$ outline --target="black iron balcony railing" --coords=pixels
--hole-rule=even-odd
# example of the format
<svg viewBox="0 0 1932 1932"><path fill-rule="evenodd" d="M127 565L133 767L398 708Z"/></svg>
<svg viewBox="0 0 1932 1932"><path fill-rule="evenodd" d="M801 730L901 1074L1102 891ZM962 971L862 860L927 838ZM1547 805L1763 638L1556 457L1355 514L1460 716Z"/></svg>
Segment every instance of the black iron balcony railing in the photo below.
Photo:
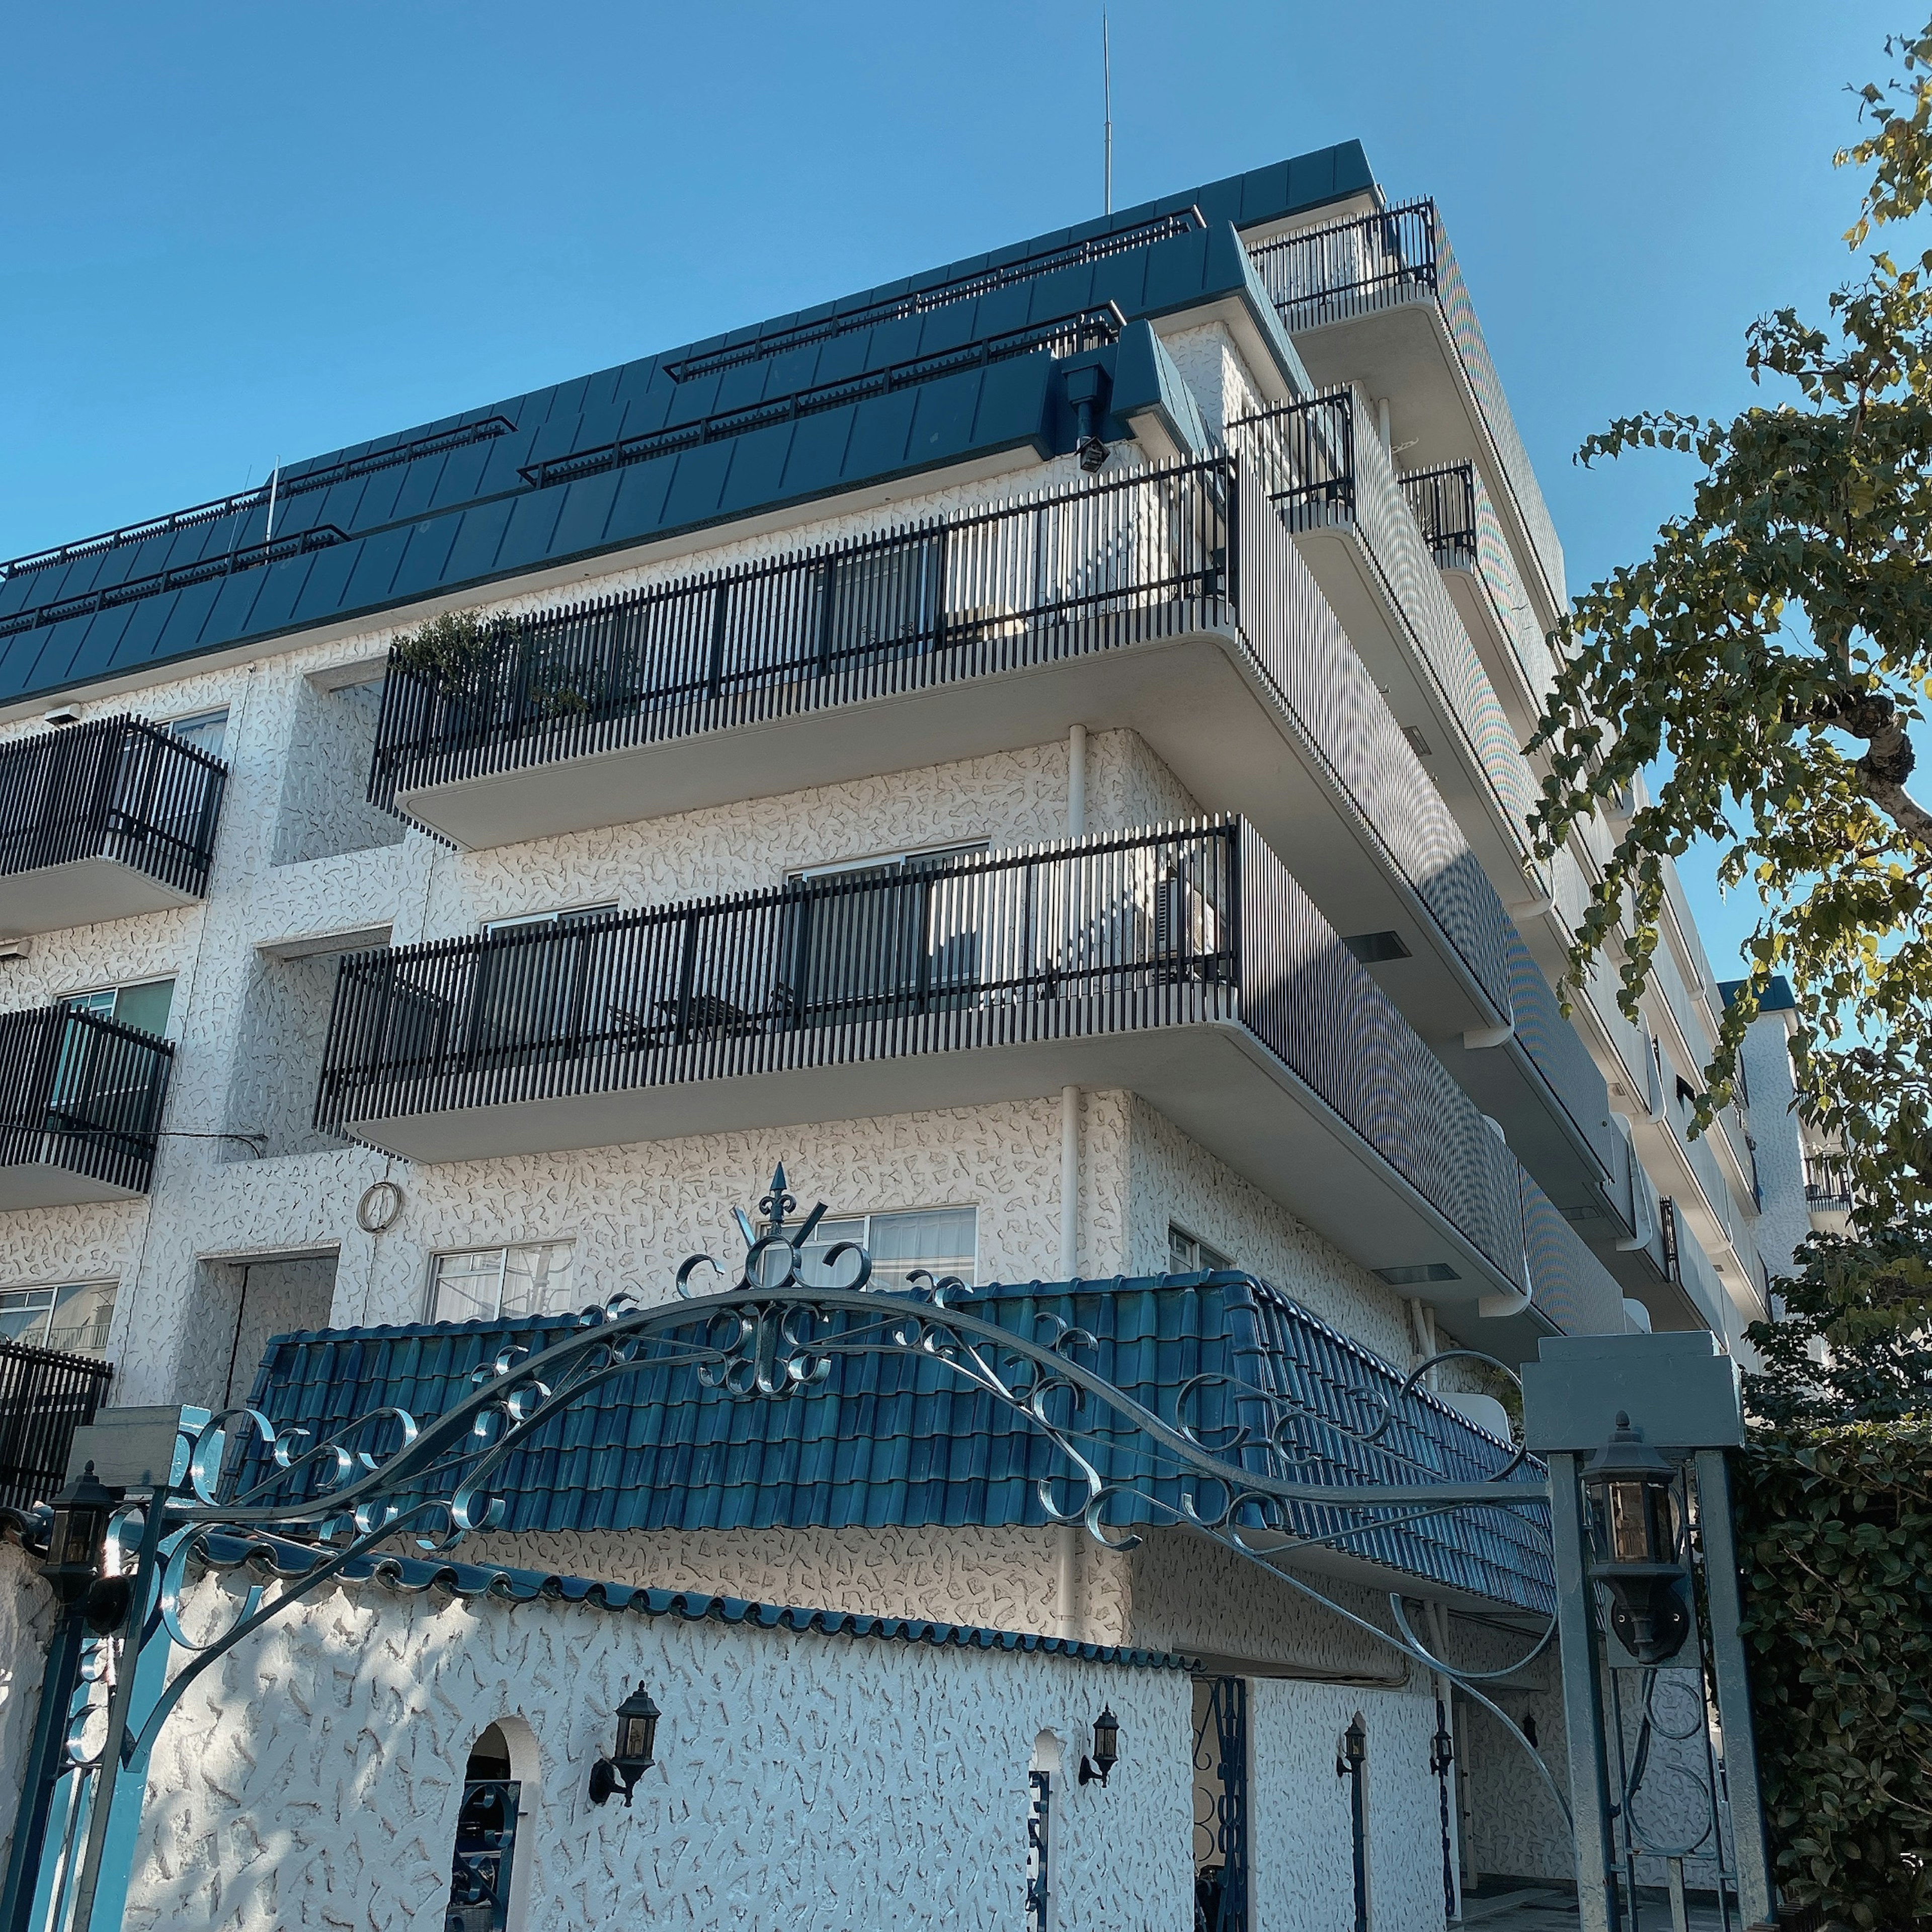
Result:
<svg viewBox="0 0 1932 1932"><path fill-rule="evenodd" d="M1231 820L1004 854L949 859L893 873L848 874L556 928L530 928L356 956L342 962L315 1118L337 1132L385 1119L975 1048L1214 1022L1245 1027L1512 1280L1522 1272L1524 1185L1520 1168L1468 1099L1336 938L1252 827Z"/></svg>
<svg viewBox="0 0 1932 1932"><path fill-rule="evenodd" d="M27 1511L37 1502L50 1500L64 1484L70 1445L74 1430L92 1423L113 1370L104 1360L36 1347L0 1338L0 1508Z"/></svg>
<svg viewBox="0 0 1932 1932"><path fill-rule="evenodd" d="M1487 995L1505 1011L1508 985L1500 904L1246 466L1217 458L1108 481L649 587L598 602L524 617L466 662L430 664L394 652L385 688L369 795L385 806L410 791L987 677L1204 631L1234 632L1264 684L1375 834Z"/></svg>
<svg viewBox="0 0 1932 1932"><path fill-rule="evenodd" d="M144 1192L149 1184L173 1048L153 1035L63 1006L0 1015L0 1167L50 1166L130 1192Z"/></svg>
<svg viewBox="0 0 1932 1932"><path fill-rule="evenodd" d="M1479 537L1477 483L1473 465L1467 461L1401 475L1401 488L1439 569L1474 569L1478 565Z"/></svg>
<svg viewBox="0 0 1932 1932"><path fill-rule="evenodd" d="M1438 226L1433 201L1424 199L1370 215L1294 232L1250 250L1256 269L1291 332L1328 320L1438 291Z"/></svg>
<svg viewBox="0 0 1932 1932"><path fill-rule="evenodd" d="M370 796L388 804L405 775L411 787L442 782L543 758L571 757L861 701L927 686L992 674L1230 618L1234 505L1230 466L1211 463L1138 476L650 586L617 598L521 618L512 635L466 663L423 664L401 648L392 655L378 729Z"/></svg>
<svg viewBox="0 0 1932 1932"><path fill-rule="evenodd" d="M206 888L226 773L224 764L163 729L135 718L120 716L76 724L0 746L0 877L96 858L117 861L138 869L186 896L199 897Z"/></svg>

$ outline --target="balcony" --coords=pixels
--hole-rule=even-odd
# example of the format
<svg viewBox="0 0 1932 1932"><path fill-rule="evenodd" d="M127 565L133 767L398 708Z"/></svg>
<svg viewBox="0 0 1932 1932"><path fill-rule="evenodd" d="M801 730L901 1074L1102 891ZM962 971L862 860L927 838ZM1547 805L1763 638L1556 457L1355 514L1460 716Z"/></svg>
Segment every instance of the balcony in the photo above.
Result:
<svg viewBox="0 0 1932 1932"><path fill-rule="evenodd" d="M1419 736L1427 769L1478 856L1506 899L1526 897L1524 866L1532 860L1527 824L1538 790L1481 659L1472 644L1387 458L1372 417L1357 392L1342 389L1231 422L1228 436L1260 482L1374 681L1414 744Z"/></svg>
<svg viewBox="0 0 1932 1932"><path fill-rule="evenodd" d="M358 955L343 962L318 1101L316 1124L418 1162L483 1158L1046 1096L1070 1084L1130 1089L1348 1252L1472 1322L1485 1303L1516 1342L1555 1322L1621 1328L1615 1288L1485 1121L1318 914L1251 824L1233 820L946 861L886 876L842 875L628 915Z"/></svg>
<svg viewBox="0 0 1932 1932"><path fill-rule="evenodd" d="M86 722L0 745L0 937L13 938L92 924L189 904L205 892L226 769L221 763L153 724L128 716Z"/></svg>
<svg viewBox="0 0 1932 1932"><path fill-rule="evenodd" d="M0 1210L135 1198L148 1190L173 1050L164 1040L94 1016L55 1006L0 1016Z"/></svg>
<svg viewBox="0 0 1932 1932"><path fill-rule="evenodd" d="M1462 623L1522 742L1526 742L1540 720L1556 675L1556 662L1516 570L1492 500L1472 462L1401 473L1399 483Z"/></svg>
<svg viewBox="0 0 1932 1932"><path fill-rule="evenodd" d="M672 580L606 602L531 617L468 662L425 664L397 653L386 687L370 794L460 846L495 846L1040 744L1078 724L1137 731L1207 809L1246 812L1340 932L1397 934L1408 955L1388 982L1412 1023L1432 1040L1508 1022L1507 917L1460 830L1249 472L1219 458L1114 479L739 568Z"/></svg>
<svg viewBox="0 0 1932 1932"><path fill-rule="evenodd" d="M64 1486L69 1448L74 1430L91 1424L112 1372L110 1364L98 1358L36 1347L0 1337L0 1508L28 1511L38 1502L49 1500Z"/></svg>
<svg viewBox="0 0 1932 1932"><path fill-rule="evenodd" d="M1314 381L1322 385L1352 382L1393 404L1401 441L1413 444L1418 468L1474 458L1499 509L1511 547L1532 572L1539 627L1552 627L1568 606L1562 550L1448 238L1432 201L1424 200L1364 217L1290 233L1251 250L1256 269Z"/></svg>

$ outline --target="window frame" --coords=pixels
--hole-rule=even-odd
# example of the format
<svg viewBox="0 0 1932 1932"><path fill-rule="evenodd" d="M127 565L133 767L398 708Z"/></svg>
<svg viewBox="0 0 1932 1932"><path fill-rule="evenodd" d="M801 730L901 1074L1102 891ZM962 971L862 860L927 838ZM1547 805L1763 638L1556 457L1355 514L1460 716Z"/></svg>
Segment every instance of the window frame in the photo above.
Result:
<svg viewBox="0 0 1932 1932"><path fill-rule="evenodd" d="M917 1208L882 1208L853 1211L828 1210L808 1250L837 1245L837 1241L821 1241L817 1235L825 1228L858 1224L860 1232L856 1238L870 1256L872 1252L872 1224L878 1220L897 1217L969 1214L973 1216L973 1250L968 1278L968 1286L977 1286L980 1276L979 1202L956 1202L946 1204L927 1204ZM856 1238L849 1234L841 1234L836 1240L843 1240Z"/></svg>
<svg viewBox="0 0 1932 1932"><path fill-rule="evenodd" d="M119 1277L90 1277L56 1282L0 1284L0 1300L8 1297L44 1295L48 1298L44 1309L32 1311L40 1318L39 1335L7 1336L22 1346L104 1360L108 1359L108 1342L118 1302L121 1283ZM105 1291L108 1298L106 1318L98 1350L92 1347L70 1347L56 1344L52 1340L53 1318L61 1310L62 1297L89 1290Z"/></svg>
<svg viewBox="0 0 1932 1932"><path fill-rule="evenodd" d="M510 1255L521 1250L562 1248L568 1251L572 1297L574 1295L576 1235L566 1234L532 1240L500 1242L454 1249L433 1250L427 1258L423 1320L430 1324L464 1322L500 1322L504 1319L502 1302ZM493 1313L471 1316L443 1316L436 1312L440 1288L440 1266L446 1261L494 1254L499 1258L496 1273L495 1306ZM570 1312L568 1307L528 1310L508 1317L513 1320L536 1318L545 1315Z"/></svg>
<svg viewBox="0 0 1932 1932"><path fill-rule="evenodd" d="M1168 1258L1171 1264L1176 1258L1177 1242L1192 1248L1196 1265L1186 1268L1168 1268L1168 1274L1185 1274L1231 1271L1237 1266L1232 1258L1209 1243L1190 1232L1181 1222L1170 1220L1168 1224Z"/></svg>

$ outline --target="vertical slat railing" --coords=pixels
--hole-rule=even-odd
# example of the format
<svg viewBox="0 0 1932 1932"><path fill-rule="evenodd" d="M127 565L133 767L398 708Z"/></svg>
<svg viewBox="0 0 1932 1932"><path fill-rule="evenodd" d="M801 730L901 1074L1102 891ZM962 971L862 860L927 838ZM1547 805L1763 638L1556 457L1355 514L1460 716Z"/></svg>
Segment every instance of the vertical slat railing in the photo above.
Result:
<svg viewBox="0 0 1932 1932"><path fill-rule="evenodd" d="M1230 465L1219 458L1125 476L651 586L598 603L528 616L479 646L472 662L431 665L398 646L385 686L370 796L386 806L403 791L502 769L812 711L1085 653L1226 619Z"/></svg>
<svg viewBox="0 0 1932 1932"><path fill-rule="evenodd" d="M0 1506L27 1512L38 1502L50 1500L64 1484L69 1448L74 1430L92 1423L112 1370L105 1360L35 1347L8 1339L0 1339Z"/></svg>
<svg viewBox="0 0 1932 1932"><path fill-rule="evenodd" d="M70 725L0 745L0 876L102 856L128 863L191 897L205 892L226 772L223 763L143 720L121 716Z"/></svg>
<svg viewBox="0 0 1932 1932"><path fill-rule="evenodd" d="M165 1040L98 1016L57 1006L0 1016L0 1165L55 1165L136 1192L149 1184L173 1050Z"/></svg>

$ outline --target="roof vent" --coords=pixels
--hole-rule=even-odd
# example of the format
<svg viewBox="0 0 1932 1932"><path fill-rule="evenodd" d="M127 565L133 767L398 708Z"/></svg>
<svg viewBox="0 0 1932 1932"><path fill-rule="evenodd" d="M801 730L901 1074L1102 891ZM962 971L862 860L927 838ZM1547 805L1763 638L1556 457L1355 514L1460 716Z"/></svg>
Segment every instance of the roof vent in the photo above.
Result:
<svg viewBox="0 0 1932 1932"><path fill-rule="evenodd" d="M80 722L80 712L73 707L58 707L43 713L42 723L52 727L64 727Z"/></svg>

